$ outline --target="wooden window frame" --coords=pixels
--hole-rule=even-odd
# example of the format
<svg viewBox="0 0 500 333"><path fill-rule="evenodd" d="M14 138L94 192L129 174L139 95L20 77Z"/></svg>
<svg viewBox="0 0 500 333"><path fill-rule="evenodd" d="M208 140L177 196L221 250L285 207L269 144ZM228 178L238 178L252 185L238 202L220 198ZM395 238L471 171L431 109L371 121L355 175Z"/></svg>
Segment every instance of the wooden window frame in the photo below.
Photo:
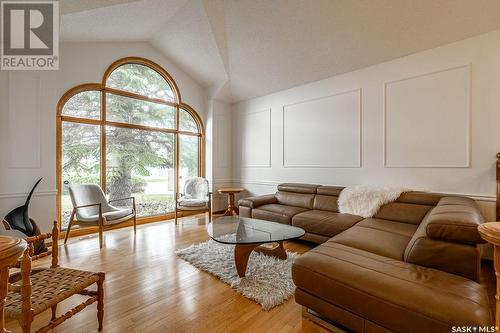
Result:
<svg viewBox="0 0 500 333"><path fill-rule="evenodd" d="M192 107L182 102L180 92L176 83L169 73L159 65L147 59L139 57L125 57L114 62L106 69L101 83L87 83L76 86L65 92L58 102L56 116L56 182L57 192L56 209L59 228L61 228L62 218L61 196L63 187L62 180L62 123L67 122L100 126L100 146L101 150L100 161L101 186L105 192L106 188L106 126L170 133L174 134L174 144L175 148L174 157L174 176L175 180L174 189L178 193L179 185L179 169L180 165L179 148L180 135L198 136L198 173L200 177L205 177L205 133L202 119ZM159 104L163 104L175 107L176 113L175 127L171 129L111 121L106 119L106 97L107 93ZM172 89L174 96L174 102L146 96L106 86L109 77L114 70L126 64L136 64L145 66L153 70L163 77ZM101 96L100 110L100 119L83 118L63 115L63 109L65 105L73 96L86 91L93 91L100 92ZM179 131L179 117L180 109L187 111L193 118L198 128L198 132ZM174 218L174 211L169 213L139 218L137 220L137 224L149 223ZM70 236L77 236L97 232L97 227L87 227L71 230ZM65 236L66 230L61 232L61 237ZM117 228L129 226L127 224L123 224Z"/></svg>

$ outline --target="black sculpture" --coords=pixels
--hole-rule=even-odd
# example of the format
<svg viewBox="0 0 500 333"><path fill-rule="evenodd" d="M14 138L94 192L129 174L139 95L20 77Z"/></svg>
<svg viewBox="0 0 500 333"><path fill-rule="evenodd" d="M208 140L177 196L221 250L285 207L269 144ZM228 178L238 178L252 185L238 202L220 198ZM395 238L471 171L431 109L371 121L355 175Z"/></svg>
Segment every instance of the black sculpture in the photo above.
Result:
<svg viewBox="0 0 500 333"><path fill-rule="evenodd" d="M3 222L6 229L14 229L20 231L29 237L37 235L41 233L39 228L35 222L30 218L28 213L29 205L32 195L35 189L42 180L42 178L40 178L33 187L30 192L26 200L24 205L16 208L7 214L4 218ZM47 251L47 249L43 241L33 243L35 255Z"/></svg>

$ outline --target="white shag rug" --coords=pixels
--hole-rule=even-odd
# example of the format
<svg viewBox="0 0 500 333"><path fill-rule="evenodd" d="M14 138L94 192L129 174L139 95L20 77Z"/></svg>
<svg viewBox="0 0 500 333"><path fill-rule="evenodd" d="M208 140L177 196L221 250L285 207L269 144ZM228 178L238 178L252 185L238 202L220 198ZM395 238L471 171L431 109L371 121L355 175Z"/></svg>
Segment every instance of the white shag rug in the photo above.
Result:
<svg viewBox="0 0 500 333"><path fill-rule="evenodd" d="M196 267L217 277L244 296L260 304L264 310L269 310L277 305L281 304L292 296L295 290L295 286L292 280L291 271L292 264L298 254L287 251L288 259L282 260L256 252L252 252L250 256L245 277L240 278L237 273L234 261L234 245L229 245L210 240L209 241L192 245L184 249L180 249L175 252L178 256Z"/></svg>
<svg viewBox="0 0 500 333"><path fill-rule="evenodd" d="M339 212L357 215L367 218L374 216L382 205L395 201L404 192L408 192L409 189L398 187L382 186L382 187L362 185L358 185L356 186L349 186L341 191L338 201Z"/></svg>

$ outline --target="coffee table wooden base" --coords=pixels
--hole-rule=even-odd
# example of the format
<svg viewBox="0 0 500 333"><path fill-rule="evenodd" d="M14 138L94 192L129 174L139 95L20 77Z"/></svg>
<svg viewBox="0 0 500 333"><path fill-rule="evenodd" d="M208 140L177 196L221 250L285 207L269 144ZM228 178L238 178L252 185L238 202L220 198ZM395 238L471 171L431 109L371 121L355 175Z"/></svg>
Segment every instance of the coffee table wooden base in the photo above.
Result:
<svg viewBox="0 0 500 333"><path fill-rule="evenodd" d="M236 269L240 278L245 276L249 257L252 251L259 252L269 256L273 256L283 260L287 259L287 255L285 250L283 246L283 242L279 240L276 245L272 247L262 246L262 244L236 244L234 252Z"/></svg>

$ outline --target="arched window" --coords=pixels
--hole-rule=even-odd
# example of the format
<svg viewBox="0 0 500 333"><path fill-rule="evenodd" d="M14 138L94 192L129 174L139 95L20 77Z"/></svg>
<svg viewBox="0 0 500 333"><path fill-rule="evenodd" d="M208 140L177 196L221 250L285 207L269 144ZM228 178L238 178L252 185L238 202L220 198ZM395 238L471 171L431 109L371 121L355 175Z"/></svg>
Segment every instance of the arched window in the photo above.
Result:
<svg viewBox="0 0 500 333"><path fill-rule="evenodd" d="M139 218L154 220L166 219L174 209L174 193L187 177L203 176L203 125L200 117L191 107L181 102L180 94L175 82L165 70L155 63L143 58L124 58L113 63L105 72L101 84L84 84L71 89L63 95L58 104L57 115L57 168L58 210L62 229L66 229L72 209L67 189L71 184L92 183L99 184L111 199L135 196Z"/></svg>

